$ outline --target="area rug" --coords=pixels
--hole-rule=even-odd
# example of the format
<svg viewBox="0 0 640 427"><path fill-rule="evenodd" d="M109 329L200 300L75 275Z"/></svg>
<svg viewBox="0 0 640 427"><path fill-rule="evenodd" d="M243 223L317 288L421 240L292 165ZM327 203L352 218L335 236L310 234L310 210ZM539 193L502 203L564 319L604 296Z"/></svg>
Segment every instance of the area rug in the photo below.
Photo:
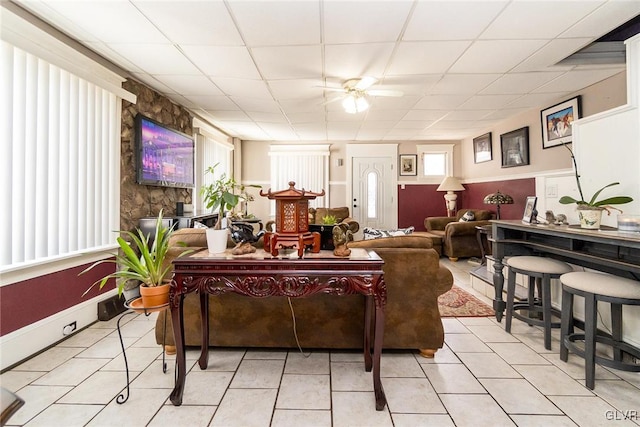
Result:
<svg viewBox="0 0 640 427"><path fill-rule="evenodd" d="M442 317L480 317L493 316L495 313L492 308L464 290L454 285L451 290L442 295L438 298L439 310Z"/></svg>

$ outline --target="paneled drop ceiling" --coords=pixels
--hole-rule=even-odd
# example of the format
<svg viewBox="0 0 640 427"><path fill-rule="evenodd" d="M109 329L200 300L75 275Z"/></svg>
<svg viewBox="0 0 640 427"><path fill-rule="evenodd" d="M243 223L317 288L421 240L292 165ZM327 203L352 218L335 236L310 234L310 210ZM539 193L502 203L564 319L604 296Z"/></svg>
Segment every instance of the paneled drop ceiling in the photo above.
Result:
<svg viewBox="0 0 640 427"><path fill-rule="evenodd" d="M13 1L122 68L133 77L193 111L227 133L245 140L313 141L332 140L386 141L395 140L455 140L476 136L501 121L528 110L544 108L574 92L623 71L625 64L561 65L557 63L640 13L640 0L549 1L419 1L346 1L332 0L262 1L185 1L113 0L109 1L17 0ZM369 75L379 80L371 89L402 90L404 97L368 97L372 107L363 113L347 114L339 101L331 102L337 94L320 86L341 87L345 80Z"/></svg>

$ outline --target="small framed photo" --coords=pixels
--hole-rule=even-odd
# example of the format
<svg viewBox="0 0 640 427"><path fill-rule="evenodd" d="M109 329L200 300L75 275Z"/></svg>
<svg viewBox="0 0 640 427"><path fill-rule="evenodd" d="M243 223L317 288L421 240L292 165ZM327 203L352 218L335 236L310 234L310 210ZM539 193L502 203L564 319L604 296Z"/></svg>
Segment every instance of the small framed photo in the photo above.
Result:
<svg viewBox="0 0 640 427"><path fill-rule="evenodd" d="M543 149L549 148L572 142L572 127L571 125L573 121L580 118L581 100L581 96L576 97L550 107L541 111L541 124Z"/></svg>
<svg viewBox="0 0 640 427"><path fill-rule="evenodd" d="M491 132L490 132L473 139L474 159L474 163L480 163L492 160L492 136Z"/></svg>
<svg viewBox="0 0 640 427"><path fill-rule="evenodd" d="M537 196L527 196L526 202L523 216L522 221L526 223L531 223L535 219Z"/></svg>
<svg viewBox="0 0 640 427"><path fill-rule="evenodd" d="M399 176L417 176L417 155L403 154L399 156Z"/></svg>
<svg viewBox="0 0 640 427"><path fill-rule="evenodd" d="M502 168L529 165L529 128L528 126L500 135L502 159Z"/></svg>

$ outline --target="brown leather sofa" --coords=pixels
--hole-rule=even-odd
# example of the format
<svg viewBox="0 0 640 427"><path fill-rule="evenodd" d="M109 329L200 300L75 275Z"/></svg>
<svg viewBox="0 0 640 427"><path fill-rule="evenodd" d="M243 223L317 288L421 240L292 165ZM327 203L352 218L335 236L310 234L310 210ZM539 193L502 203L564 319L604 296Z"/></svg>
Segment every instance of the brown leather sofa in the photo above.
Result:
<svg viewBox="0 0 640 427"><path fill-rule="evenodd" d="M438 308L437 297L452 288L453 278L449 270L440 266L438 254L431 247L431 239L417 236L405 236L365 241L351 242L349 246L371 248L377 252L385 262L384 269L388 295L385 317L384 349L427 349L436 350L443 346L444 332ZM273 297L261 299L249 298L234 293L209 297L210 346L296 348L291 309L286 297ZM298 337L302 348L343 349L357 349L363 346L364 297L359 295L339 297L328 295L318 295L306 298L291 299L296 321ZM184 316L185 342L187 346L201 346L201 325L198 294L192 293L186 296L184 302ZM170 256L174 257L184 250L207 246L204 230L182 229L175 232L171 239ZM156 343L163 344L164 316L171 314L167 310L158 316L156 326ZM171 322L167 321L165 345L174 345ZM184 242L188 246L181 246L176 242Z"/></svg>
<svg viewBox="0 0 640 427"><path fill-rule="evenodd" d="M424 224L427 231L427 235L431 234L442 238L442 253L453 261L463 257L481 257L482 253L476 237L476 226L487 225L492 217L492 212L488 210L472 209L462 209L457 212L456 217L429 217L425 219ZM475 220L461 223L460 219L468 210L474 213Z"/></svg>
<svg viewBox="0 0 640 427"><path fill-rule="evenodd" d="M309 212L308 221L309 224L323 224L323 218L326 216L332 216L336 217L336 223L342 222L343 220L347 219L351 220L349 208L347 207L329 208L320 207L316 208L309 208Z"/></svg>

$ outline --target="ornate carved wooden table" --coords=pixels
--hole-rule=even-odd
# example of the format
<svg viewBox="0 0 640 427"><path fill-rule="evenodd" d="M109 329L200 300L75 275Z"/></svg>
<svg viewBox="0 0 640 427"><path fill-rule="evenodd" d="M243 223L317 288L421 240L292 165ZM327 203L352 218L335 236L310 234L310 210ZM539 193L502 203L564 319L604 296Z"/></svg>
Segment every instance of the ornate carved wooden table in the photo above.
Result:
<svg viewBox="0 0 640 427"><path fill-rule="evenodd" d="M177 366L175 387L170 396L172 403L177 406L181 405L186 376L186 368L183 319L183 299L186 294L197 291L200 295L202 326L202 342L199 363L201 369L207 369L209 328L208 319L208 295L218 295L231 292L255 298L278 296L300 298L322 293L339 296L361 294L366 296L364 339L363 347L366 372L373 370L374 390L377 410L383 410L387 402L380 379L380 361L384 324L384 312L386 301L386 287L382 272L383 261L375 252L362 249L352 249L350 257L335 257L331 252L305 253L304 258L298 258L297 251L289 255L272 258L270 254L261 250L253 254L234 256L229 252L214 255L205 250L173 260L175 274L170 293L170 307L177 352L176 356ZM370 333L373 329L373 341Z"/></svg>

